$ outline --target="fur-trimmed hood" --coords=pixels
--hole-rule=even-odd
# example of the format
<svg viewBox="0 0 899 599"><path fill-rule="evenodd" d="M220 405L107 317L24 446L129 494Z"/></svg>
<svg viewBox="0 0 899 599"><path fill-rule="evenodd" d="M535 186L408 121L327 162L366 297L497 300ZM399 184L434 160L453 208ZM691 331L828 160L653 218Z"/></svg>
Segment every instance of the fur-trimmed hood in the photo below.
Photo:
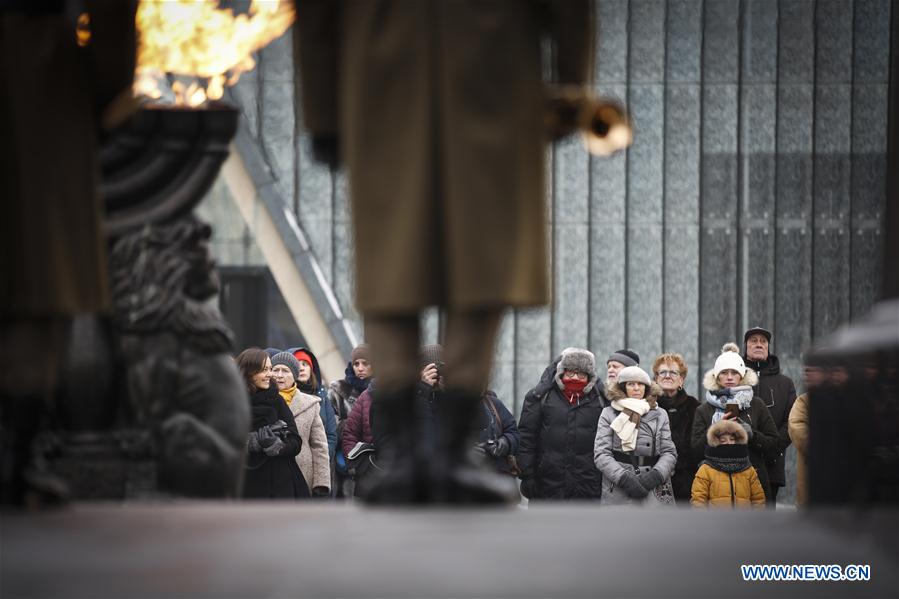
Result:
<svg viewBox="0 0 899 599"><path fill-rule="evenodd" d="M722 388L720 384L718 384L717 379L714 373L714 369L710 369L705 374L703 378L703 387L710 391L717 391ZM754 371L749 367L740 382L740 385L754 387L758 384L758 377Z"/></svg>
<svg viewBox="0 0 899 599"><path fill-rule="evenodd" d="M619 386L617 382L610 385L606 385L606 396L609 402L627 398L626 394ZM662 388L656 383L652 382L649 388L647 397L645 398L653 409L656 407L659 399L663 394Z"/></svg>
<svg viewBox="0 0 899 599"><path fill-rule="evenodd" d="M719 446L718 436L727 433L734 435L736 444L739 445L746 445L748 442L748 435L744 427L736 422L722 419L710 426L707 432L707 442L710 447L715 447Z"/></svg>

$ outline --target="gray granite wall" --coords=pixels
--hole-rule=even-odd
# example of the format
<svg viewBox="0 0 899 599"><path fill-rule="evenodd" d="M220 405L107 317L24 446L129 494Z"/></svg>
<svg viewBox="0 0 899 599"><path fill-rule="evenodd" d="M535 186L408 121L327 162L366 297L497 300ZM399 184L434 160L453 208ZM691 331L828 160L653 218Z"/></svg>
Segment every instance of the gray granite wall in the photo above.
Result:
<svg viewBox="0 0 899 599"><path fill-rule="evenodd" d="M549 150L548 234L553 252L554 305L550 308L515 311L506 317L498 343L494 387L514 411L550 359L568 345L587 346L602 361L611 350L626 346L638 350L647 368L660 351L682 352L689 366L688 390L698 393L700 373L711 366L723 342L739 339L745 327L758 324L774 329L774 346L788 374L798 381L802 352L813 340L867 310L879 293L879 268L885 188L890 0L599 0L596 89L626 99L635 121L635 144L626 154L602 160L587 156L575 139ZM353 315L360 335L362 326L353 308L352 245L345 180L310 161L308 136L294 123L291 39L285 35L260 53L258 69L244 76L233 92L278 179L284 202L293 207L344 312ZM246 260L252 245L233 222L215 246L220 261ZM428 341L436 339L440 316L432 310L425 318ZM216 187L217 201L228 191Z"/></svg>

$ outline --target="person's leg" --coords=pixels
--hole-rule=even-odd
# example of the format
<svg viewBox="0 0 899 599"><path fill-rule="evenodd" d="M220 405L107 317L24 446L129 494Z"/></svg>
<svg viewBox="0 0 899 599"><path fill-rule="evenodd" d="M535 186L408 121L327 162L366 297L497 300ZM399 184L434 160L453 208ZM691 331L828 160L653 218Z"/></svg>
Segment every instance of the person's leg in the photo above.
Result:
<svg viewBox="0 0 899 599"><path fill-rule="evenodd" d="M373 503L402 503L427 501L427 464L423 463L417 450L420 437L414 407L414 385L418 378L417 366L420 329L419 315L415 314L393 316L365 315L365 337L371 348L372 364L376 374L372 392L371 421L378 466L384 469L384 475L372 482L370 489L362 498Z"/></svg>
<svg viewBox="0 0 899 599"><path fill-rule="evenodd" d="M432 482L431 496L433 501L451 503L482 503L515 502L518 490L511 478L498 476L495 472L471 461L468 454L475 442L483 396L489 382L495 347L495 341L501 320L501 310L460 311L451 309L447 314L444 349L446 377L446 390L441 400L437 416L437 451L431 472Z"/></svg>

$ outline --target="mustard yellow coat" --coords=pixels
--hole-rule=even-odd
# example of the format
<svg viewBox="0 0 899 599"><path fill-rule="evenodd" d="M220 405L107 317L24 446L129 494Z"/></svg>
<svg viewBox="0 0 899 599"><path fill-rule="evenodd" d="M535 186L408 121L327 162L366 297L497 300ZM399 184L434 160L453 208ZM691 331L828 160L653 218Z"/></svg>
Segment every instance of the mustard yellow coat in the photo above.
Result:
<svg viewBox="0 0 899 599"><path fill-rule="evenodd" d="M718 507L723 508L734 507L738 508L749 507L761 509L765 507L765 494L754 466L742 471L731 474L717 470L703 463L694 478L691 491L691 504L695 507Z"/></svg>

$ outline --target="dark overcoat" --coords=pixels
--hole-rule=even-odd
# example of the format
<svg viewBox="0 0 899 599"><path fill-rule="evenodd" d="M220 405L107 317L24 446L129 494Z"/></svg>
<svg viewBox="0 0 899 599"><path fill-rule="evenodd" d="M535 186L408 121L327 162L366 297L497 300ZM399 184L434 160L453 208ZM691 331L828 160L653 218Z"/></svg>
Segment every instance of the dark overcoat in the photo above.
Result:
<svg viewBox="0 0 899 599"><path fill-rule="evenodd" d="M782 487L786 485L785 468L785 452L791 442L789 435L789 415L796 398L795 386L792 380L781 372L779 361L776 355L770 354L767 360L763 362L751 361L744 357L746 365L757 372L759 379L758 384L755 388L755 393L762 401L768 409L778 431L778 452L776 458L768 462L767 466L771 485Z"/></svg>
<svg viewBox="0 0 899 599"><path fill-rule="evenodd" d="M0 314L14 318L53 316L96 312L109 306L97 152L99 115L118 95L129 94L135 70L135 16L137 0L83 0L82 9L90 15L91 42L82 48L77 45L74 15L64 13L66 2L15 3L29 10L3 9L0 14L0 183L3 214L0 225Z"/></svg>
<svg viewBox="0 0 899 599"><path fill-rule="evenodd" d="M555 80L571 84L587 83L591 70L593 29L592 0L304 0L298 4L297 41L300 76L297 96L302 98L303 121L314 136L338 135L342 160L348 167L356 243L356 295L358 308L365 314L411 312L433 304L465 309L539 305L548 301L544 192L545 133L543 127L544 91L541 43L547 36L555 45Z"/></svg>
<svg viewBox="0 0 899 599"><path fill-rule="evenodd" d="M309 488L295 458L300 453L302 442L292 412L278 392L273 381L269 388L252 393L250 397L252 419L250 428L251 432L263 426L274 424L278 419L286 423L289 431L282 450L278 455L270 456L258 452L250 453L247 458L244 486L244 497L264 499L292 499L309 497L310 493Z"/></svg>

